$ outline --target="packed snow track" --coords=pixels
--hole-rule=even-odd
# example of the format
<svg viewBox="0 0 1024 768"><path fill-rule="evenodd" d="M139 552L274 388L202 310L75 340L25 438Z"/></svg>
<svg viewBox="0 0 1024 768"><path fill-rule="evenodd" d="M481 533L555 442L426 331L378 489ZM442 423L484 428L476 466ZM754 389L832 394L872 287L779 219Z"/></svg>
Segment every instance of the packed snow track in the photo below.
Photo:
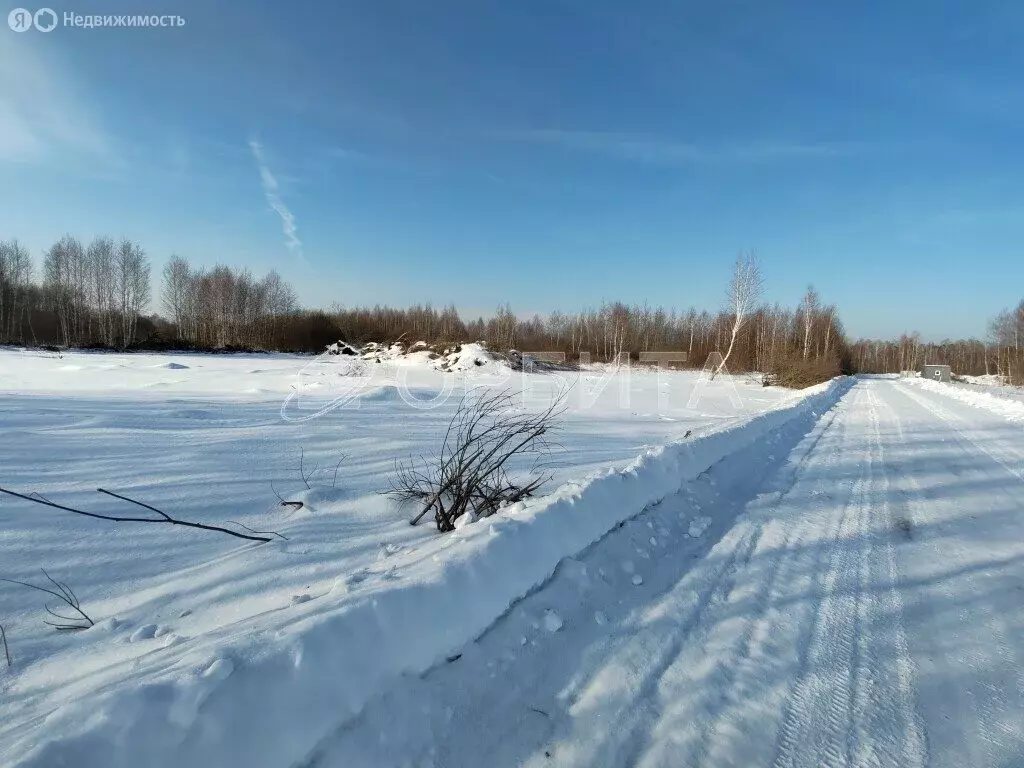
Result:
<svg viewBox="0 0 1024 768"><path fill-rule="evenodd" d="M696 481L609 534L575 559L565 559L552 580L516 604L482 636L424 676L406 678L317 745L305 764L318 768L369 766L750 766L1007 766L1024 764L1024 436L1021 425L935 392L890 379L856 380L830 410L798 417L767 437L718 463Z"/></svg>

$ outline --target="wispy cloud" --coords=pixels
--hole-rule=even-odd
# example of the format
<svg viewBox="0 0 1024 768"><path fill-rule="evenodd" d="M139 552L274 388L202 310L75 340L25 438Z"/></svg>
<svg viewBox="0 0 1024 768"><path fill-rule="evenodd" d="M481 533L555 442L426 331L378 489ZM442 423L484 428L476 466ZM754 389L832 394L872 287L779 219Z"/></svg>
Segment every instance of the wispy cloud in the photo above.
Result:
<svg viewBox="0 0 1024 768"><path fill-rule="evenodd" d="M262 145L254 139L248 143L254 157L260 174L262 187L268 204L280 217L286 246L291 252L296 254L300 259L304 258L302 251L302 243L298 236L298 232L294 216L281 199L278 182L266 163Z"/></svg>
<svg viewBox="0 0 1024 768"><path fill-rule="evenodd" d="M98 162L108 166L118 164L108 139L79 96L82 91L52 56L41 57L35 48L14 36L5 36L0 48L0 162L60 162L66 166L69 162Z"/></svg>
<svg viewBox="0 0 1024 768"><path fill-rule="evenodd" d="M685 142L661 136L585 131L547 130L532 130L513 134L506 137L526 141L563 147L574 151L598 154L626 161L659 166L676 166L715 163L756 163L829 157L848 154L858 148L853 144L818 142L788 142L756 140L732 143L708 144Z"/></svg>

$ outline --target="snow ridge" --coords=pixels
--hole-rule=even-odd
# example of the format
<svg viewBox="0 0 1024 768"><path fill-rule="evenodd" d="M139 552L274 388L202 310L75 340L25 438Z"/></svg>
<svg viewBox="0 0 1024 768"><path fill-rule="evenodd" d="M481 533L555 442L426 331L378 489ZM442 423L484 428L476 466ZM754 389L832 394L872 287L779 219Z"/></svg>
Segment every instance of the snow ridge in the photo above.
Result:
<svg viewBox="0 0 1024 768"><path fill-rule="evenodd" d="M1001 415L1011 421L1018 422L1024 422L1024 403L999 397L983 392L972 391L924 379L908 379L900 379L901 383L911 385L937 393Z"/></svg>

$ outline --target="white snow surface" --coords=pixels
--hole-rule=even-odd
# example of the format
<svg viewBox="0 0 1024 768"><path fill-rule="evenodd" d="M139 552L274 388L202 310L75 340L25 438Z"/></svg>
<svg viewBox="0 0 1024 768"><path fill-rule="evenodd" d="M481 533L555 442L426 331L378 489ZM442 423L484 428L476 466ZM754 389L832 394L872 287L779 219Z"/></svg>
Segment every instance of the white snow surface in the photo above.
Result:
<svg viewBox="0 0 1024 768"><path fill-rule="evenodd" d="M396 454L429 451L455 406L424 409L412 404L471 386L520 388L527 408L541 405L570 375L504 375L499 364L445 375L430 360L375 363L358 388L329 361L283 356L46 356L0 350L0 483L91 509L111 511L90 489L106 486L203 522L235 521L290 537L264 546L160 526L103 523L0 498L0 577L39 581L39 565L73 586L98 625L80 634L47 632L39 594L0 583L0 616L11 642L14 667L0 673L0 765L38 768L155 766L354 768L361 766L853 766L1003 766L1020 764L1024 741L1024 429L1009 410L965 399L958 388L880 376L839 380L795 395L730 379L705 387L696 373L632 373L621 402L622 371L589 372L576 379L551 492L442 536L409 524L379 491ZM298 513L278 508L270 484L307 504ZM320 463L309 490L296 474L300 446L306 471ZM586 388L606 376L610 388L592 401ZM240 391L258 380L261 394Z"/></svg>
<svg viewBox="0 0 1024 768"><path fill-rule="evenodd" d="M993 374L976 376L963 376L964 382L951 382L956 386L969 391L982 392L996 397L1024 403L1024 386L1011 386L1001 377Z"/></svg>
<svg viewBox="0 0 1024 768"><path fill-rule="evenodd" d="M550 580L519 602L450 662L400 682L368 704L358 720L327 737L304 763L311 768L361 768L371 766L602 767L761 766L1000 767L1020 764L1024 749L1024 430L996 413L973 407L940 390L867 377L829 394L841 396L832 409L806 409L748 442L560 567ZM556 635L536 630L534 617L555 610L565 623ZM713 522L701 538L686 537L690 522L705 513ZM653 530L663 546L657 554L646 547ZM632 562L643 583L633 587L626 561Z"/></svg>
<svg viewBox="0 0 1024 768"><path fill-rule="evenodd" d="M1024 422L1024 392L1016 392L1014 388L999 388L995 389L961 386L956 383L944 383L920 379L907 378L899 380L904 384L926 389L933 392L942 394L1001 415L1008 420L1015 422ZM1011 390L1006 392L1001 390Z"/></svg>
<svg viewBox="0 0 1024 768"><path fill-rule="evenodd" d="M458 344L436 351L422 341L409 346L397 343L385 346L373 342L358 349L348 344L336 343L328 346L327 351L334 355L348 354L355 357L359 362L376 364L383 363L395 366L429 368L446 372L483 372L483 369L493 369L497 367L508 367L507 363L488 349L484 344L477 342Z"/></svg>
<svg viewBox="0 0 1024 768"><path fill-rule="evenodd" d="M959 376L967 383L974 385L990 387L991 386L1000 386L1002 383L1002 378L996 374L978 375L963 374Z"/></svg>
<svg viewBox="0 0 1024 768"><path fill-rule="evenodd" d="M465 344L440 372L437 358L423 351L382 359L348 356L51 353L0 349L0 486L99 513L137 514L145 511L94 493L98 486L153 504L184 520L280 533L288 538L259 546L219 534L168 526L96 521L4 496L0 501L0 577L45 584L39 568L72 587L96 625L84 632L58 633L45 625L45 595L0 582L0 621L6 629L13 665L0 668L0 766L276 766L302 764L317 744L409 673L422 673L486 630L513 602L545 582L563 558L582 550L733 450L831 396L834 387L796 394L728 376L709 384L697 372L603 371L520 375L494 360L477 365L479 350ZM406 523L408 513L382 494L397 459L434 450L462 392L479 387L519 391L524 408L542 407L565 386L571 386L559 450L549 458L554 478L543 496L445 535ZM280 507L275 491L304 508Z"/></svg>

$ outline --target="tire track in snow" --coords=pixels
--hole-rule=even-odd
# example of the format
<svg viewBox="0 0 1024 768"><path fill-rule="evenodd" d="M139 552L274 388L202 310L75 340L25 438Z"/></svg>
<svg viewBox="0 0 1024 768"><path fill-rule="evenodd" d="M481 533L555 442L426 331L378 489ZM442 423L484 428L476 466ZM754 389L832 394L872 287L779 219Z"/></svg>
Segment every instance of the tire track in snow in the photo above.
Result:
<svg viewBox="0 0 1024 768"><path fill-rule="evenodd" d="M857 699L858 739L854 744L853 763L866 765L893 764L913 767L927 765L924 731L918 715L914 688L915 668L908 650L904 626L904 610L899 590L896 543L901 534L896 523L905 513L894 516L890 501L892 495L891 466L886 446L891 443L902 444L904 437L901 422L895 410L871 389L870 394L873 408L872 433L876 459L871 487L875 492L862 503L863 523L861 529L864 545L860 565L859 600L860 616L858 638L862 663L857 667L861 675ZM888 427L883 437L882 424Z"/></svg>
<svg viewBox="0 0 1024 768"><path fill-rule="evenodd" d="M857 591L858 620L856 634L858 649L856 687L850 713L850 742L849 765L924 765L921 731L914 718L915 708L912 685L913 670L902 634L903 612L895 576L895 532L888 503L890 484L880 408L884 409L886 423L903 435L897 414L876 396L874 388L869 388L871 430L868 463L868 482L860 488L859 511L859 555ZM893 722L903 722L903 727L893 729Z"/></svg>
<svg viewBox="0 0 1024 768"><path fill-rule="evenodd" d="M828 566L819 581L820 596L804 651L801 670L791 694L790 703L785 715L773 765L777 768L806 765L854 765L851 741L860 741L854 703L858 660L855 641L860 609L858 602L860 594L859 583L855 588L853 597L844 593L848 586L839 584L854 565L859 578L862 541L860 533L864 512L864 489L870 486L875 439L861 450L861 471L849 494L843 501L843 510L828 538L832 543ZM864 400L868 400L868 417L872 428L877 430L877 409L868 387L860 387L850 410L859 410ZM842 540L854 541L858 551L852 558ZM858 507L853 520L850 510L855 503Z"/></svg>
<svg viewBox="0 0 1024 768"><path fill-rule="evenodd" d="M559 757L574 765L631 765L645 740L651 722L657 721L659 713L654 701L654 693L665 672L676 662L692 630L708 609L718 603L729 590L739 562L748 558L762 536L762 526L745 523L733 528L715 548L727 548L728 553L711 573L689 574L676 584L648 613L652 615L670 615L682 610L683 617L675 623L670 634L653 624L640 633L620 637L606 664L575 695L569 710L577 724L589 730L594 724L588 714L609 700L618 700L620 708L609 717L604 709L600 718L615 720L618 732L615 742L594 743L592 752L563 754ZM618 675L620 669L643 669L642 678L621 680Z"/></svg>
<svg viewBox="0 0 1024 768"><path fill-rule="evenodd" d="M929 708L931 722L941 717L940 727L924 739L926 747L934 746L935 764L952 766L1005 764L1006 756L1024 754L1024 734L1019 724L1024 705L1024 656L1012 639L1017 633L1007 625L1007 615L1013 616L1016 600L1008 595L1006 608L992 604L999 599L987 586L989 568L978 569L977 555L936 533L918 545L926 551L918 554L915 577L923 586L911 595L924 627L914 638L933 700L922 703ZM978 455L987 457L996 474L1022 481L1022 475L968 434L980 428L906 386L892 387L952 433L952 440L968 467ZM905 488L902 497L913 526L929 525L941 531L944 525L955 524L962 513L952 501L932 498L912 472L900 477ZM1019 507L1019 496L989 480L984 484L1005 499L1007 508ZM1012 558L992 558L997 569L1013 562ZM1021 454L1000 441L999 446L1016 460ZM981 466L970 472L987 477ZM1006 532L1009 541L1013 541L1013 531ZM970 599L965 601L965 590L970 590ZM947 459L947 468L957 464Z"/></svg>
<svg viewBox="0 0 1024 768"><path fill-rule="evenodd" d="M886 605L880 614L891 616L891 644L893 658L887 669L882 661L876 664L883 674L896 681L896 691L900 704L896 709L897 723L895 728L885 715L874 716L875 733L889 741L889 750L895 754L902 752L900 764L913 768L930 764L926 732L918 709L917 694L914 686L917 675L916 666L910 653L904 618L904 604L901 593L897 549L893 536L883 529L876 537L884 550L884 557L875 561L878 571L875 577L876 584L888 584L888 589L880 594ZM882 470L882 496L885 512L884 523L895 531L901 518L913 529L914 519L906 504L895 515L893 509L894 487L890 471L892 467L885 440L880 441L880 462ZM895 409L882 399L882 405L887 415L886 423L892 424L895 439L888 441L902 447L906 440L902 423ZM878 702L875 712L884 713L883 702Z"/></svg>
<svg viewBox="0 0 1024 768"><path fill-rule="evenodd" d="M915 716L912 676L913 671L902 630L902 606L895 589L893 540L886 500L889 485L879 400L869 384L851 408L865 407L866 423L858 453L861 457L860 473L844 501L845 508L833 546L829 569L822 580L820 601L799 676L793 688L778 742L774 766L916 766L926 764L922 733ZM885 422L899 423L889 408Z"/></svg>
<svg viewBox="0 0 1024 768"><path fill-rule="evenodd" d="M669 637L662 627L618 639L619 649L608 653L612 660L575 695L574 716L586 722L586 713L579 710L596 698L601 701L617 698L622 708L611 716L604 711L602 717L615 720L620 735L614 745L604 742L586 754L560 755L560 759L582 765L634 765L651 741L651 726L662 718L665 706L656 694L668 671L678 666L682 655L693 646L693 631L708 623L708 616L725 603L735 588L737 576L761 547L770 516L743 514L713 550L712 555L719 555L719 564L709 573L706 567L689 572L660 598L650 614L673 614L681 616ZM805 467L815 456L820 441L836 418L837 408L832 406L793 452L799 452L775 491L761 494L776 505L789 494ZM645 670L640 682L606 678L603 673L624 668Z"/></svg>
<svg viewBox="0 0 1024 768"><path fill-rule="evenodd" d="M762 495L748 506L748 516L758 519L766 532L742 565L747 569L741 584L732 584L729 592L702 617L696 632L660 681L658 695L662 717L648 738L647 750L639 761L641 766L666 765L725 764L727 758L716 754L715 746L725 743L738 732L728 713L742 705L748 696L757 694L764 667L772 655L764 647L772 642L774 624L778 621L771 600L798 574L812 570L817 560L807 542L818 529L814 519L803 516L793 523L777 520L777 513L787 500L835 420L838 408L831 411L829 419L820 423L804 454L795 462L781 492ZM693 672L714 664L697 688ZM827 453L826 466L833 466L840 458L834 448ZM686 730L695 723L704 723L697 732ZM696 695L687 695L686 690L697 690ZM677 733L689 737L681 740Z"/></svg>
<svg viewBox="0 0 1024 768"><path fill-rule="evenodd" d="M1024 484L1024 471L1016 469L998 457L994 455L986 448L961 430L955 422L964 423L962 419L954 416L940 405L923 397L911 387L901 386L900 391L930 413L937 417L961 438L1019 480ZM1016 460L1020 460L1024 457L1010 446L1002 442L1000 447L1013 453Z"/></svg>

